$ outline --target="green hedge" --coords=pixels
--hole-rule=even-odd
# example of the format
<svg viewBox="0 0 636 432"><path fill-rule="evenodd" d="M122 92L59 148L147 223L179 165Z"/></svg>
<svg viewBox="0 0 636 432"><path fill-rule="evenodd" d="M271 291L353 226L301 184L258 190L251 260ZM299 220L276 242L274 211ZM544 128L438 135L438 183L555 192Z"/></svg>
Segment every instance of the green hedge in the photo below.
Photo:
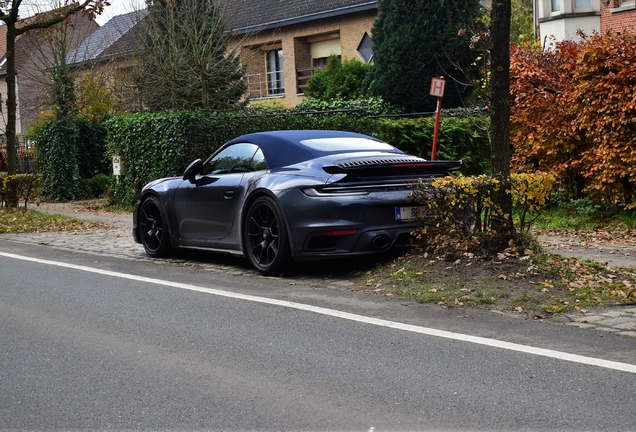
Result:
<svg viewBox="0 0 636 432"><path fill-rule="evenodd" d="M433 118L410 119L366 117L362 112L301 112L286 110L251 109L237 113L223 114L186 111L173 114L147 113L113 117L105 123L107 130L107 149L109 154L121 156L121 174L116 184L113 197L116 202L127 205L134 203L144 184L154 179L170 176L180 176L191 161L197 158L205 158L227 141L240 135L258 131L306 129L326 129L358 132L373 136L388 142L403 150L430 159L434 122ZM445 118L441 122L437 158L462 159L466 161L463 173L468 174L481 174L489 162L489 148L487 134L487 120L480 118Z"/></svg>
<svg viewBox="0 0 636 432"><path fill-rule="evenodd" d="M60 201L94 197L93 190L89 180L107 174L112 170L110 162L107 156L105 143L106 129L103 125L95 125L83 120L63 119L53 119L45 124L38 135L36 142L38 169L42 176L42 197Z"/></svg>
<svg viewBox="0 0 636 432"><path fill-rule="evenodd" d="M443 160L463 160L463 166L461 172L465 175L477 175L489 172L490 166L490 146L488 138L488 118L463 118L445 117L440 119L440 128L438 132L436 159ZM431 157L435 121L433 117L412 119L393 119L381 118L377 120L377 136L381 139L408 153L428 159Z"/></svg>
<svg viewBox="0 0 636 432"><path fill-rule="evenodd" d="M78 161L79 175L85 179L91 179L101 174L109 174L112 170L112 165L106 153L106 147L105 142L107 130L103 125L96 125L84 120L76 120L75 123L79 129L78 152Z"/></svg>
<svg viewBox="0 0 636 432"><path fill-rule="evenodd" d="M65 119L61 120L55 119L48 122L42 129L38 138L37 143L39 171L42 176L42 197L62 201L79 198L79 192L78 181L80 177L78 163L78 143L80 139L80 133L78 125L72 121Z"/></svg>

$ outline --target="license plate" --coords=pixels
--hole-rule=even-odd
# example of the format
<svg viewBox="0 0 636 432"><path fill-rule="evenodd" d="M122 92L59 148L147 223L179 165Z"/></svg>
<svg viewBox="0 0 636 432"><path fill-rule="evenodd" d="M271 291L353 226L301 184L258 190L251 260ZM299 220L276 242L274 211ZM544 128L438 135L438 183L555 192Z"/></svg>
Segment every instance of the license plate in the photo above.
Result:
<svg viewBox="0 0 636 432"><path fill-rule="evenodd" d="M401 207L395 207L395 216L396 220L401 221L412 221L425 216L426 212L426 207L422 206L405 206Z"/></svg>

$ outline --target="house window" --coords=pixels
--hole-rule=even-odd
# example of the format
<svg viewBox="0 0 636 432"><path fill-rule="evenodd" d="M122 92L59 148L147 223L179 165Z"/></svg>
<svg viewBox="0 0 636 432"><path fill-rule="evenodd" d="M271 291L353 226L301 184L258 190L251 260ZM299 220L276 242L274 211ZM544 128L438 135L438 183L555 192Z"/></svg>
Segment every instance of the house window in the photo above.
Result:
<svg viewBox="0 0 636 432"><path fill-rule="evenodd" d="M591 9L591 0L575 0L574 6L575 8L575 10L582 9Z"/></svg>
<svg viewBox="0 0 636 432"><path fill-rule="evenodd" d="M365 32L365 33L360 42L356 50L356 52L361 59L366 63L368 63L371 61L373 54L372 50L373 44L370 36Z"/></svg>
<svg viewBox="0 0 636 432"><path fill-rule="evenodd" d="M551 12L559 12L561 8L560 7L560 0L551 0Z"/></svg>
<svg viewBox="0 0 636 432"><path fill-rule="evenodd" d="M280 94L284 94L284 84L283 61L283 53L282 49L267 50L267 64L268 86L268 94L273 95Z"/></svg>

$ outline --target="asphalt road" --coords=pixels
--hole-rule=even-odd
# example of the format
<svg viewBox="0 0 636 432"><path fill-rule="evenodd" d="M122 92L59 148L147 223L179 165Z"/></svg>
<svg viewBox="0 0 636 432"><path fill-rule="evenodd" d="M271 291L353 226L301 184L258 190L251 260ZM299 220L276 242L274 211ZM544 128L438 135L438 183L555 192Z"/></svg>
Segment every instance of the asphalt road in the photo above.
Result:
<svg viewBox="0 0 636 432"><path fill-rule="evenodd" d="M293 285L283 279L225 275L200 269L77 253L0 240L0 429L52 429L372 430L636 430L636 339L475 311L446 310L378 296Z"/></svg>

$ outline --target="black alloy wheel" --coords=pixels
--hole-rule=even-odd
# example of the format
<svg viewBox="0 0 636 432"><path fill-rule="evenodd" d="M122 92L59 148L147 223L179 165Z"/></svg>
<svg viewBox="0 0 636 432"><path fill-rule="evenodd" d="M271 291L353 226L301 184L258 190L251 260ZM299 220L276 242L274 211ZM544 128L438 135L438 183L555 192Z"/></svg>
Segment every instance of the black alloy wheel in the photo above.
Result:
<svg viewBox="0 0 636 432"><path fill-rule="evenodd" d="M288 263L290 250L286 227L282 214L277 204L272 198L264 196L255 200L250 207L244 227L244 234L245 252L254 267L262 274L268 276L279 274Z"/></svg>
<svg viewBox="0 0 636 432"><path fill-rule="evenodd" d="M163 257L168 255L171 249L167 226L167 220L165 216L160 201L155 197L151 196L144 200L141 206L139 217L139 231L143 247L148 254L153 257Z"/></svg>

